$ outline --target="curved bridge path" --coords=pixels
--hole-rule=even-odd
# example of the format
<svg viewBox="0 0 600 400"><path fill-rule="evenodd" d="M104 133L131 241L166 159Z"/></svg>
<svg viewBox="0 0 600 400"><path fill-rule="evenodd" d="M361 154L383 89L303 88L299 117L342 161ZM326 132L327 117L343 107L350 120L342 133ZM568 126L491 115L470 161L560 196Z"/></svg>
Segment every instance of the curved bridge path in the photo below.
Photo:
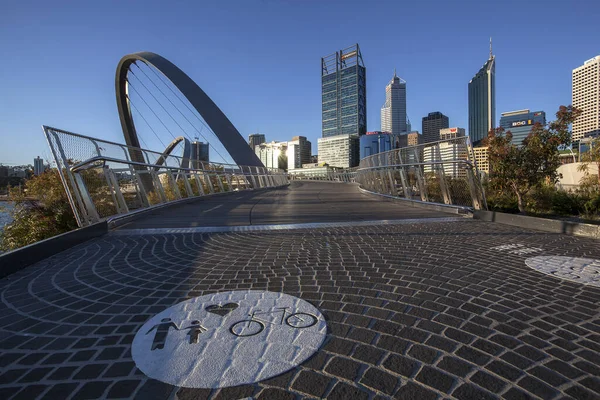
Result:
<svg viewBox="0 0 600 400"><path fill-rule="evenodd" d="M158 211L0 280L0 399L74 399L107 398L171 399L446 399L600 399L600 281L593 277L600 271L600 264L586 264L578 272L549 275L528 266L541 264L544 256L566 256L568 260L581 257L600 260L599 241L500 225L406 206L360 193L355 186L329 183L295 183L287 189L220 196ZM253 383L257 375L247 372L244 383L234 387L190 388L150 378L133 361L139 336L155 335L146 359L170 348L169 341L183 322L174 318L150 333L140 327L167 315L155 316L180 302L221 292L242 290L271 291L297 297L318 309L317 318L328 323L324 342L314 355L283 374ZM228 362L217 368L226 379L229 366L249 371L265 371L274 360L261 358L262 351L285 339L268 334L269 329L287 332L302 324L313 325L313 320L286 319L286 324L257 324L253 338L264 337L264 345L243 346L250 337L227 337L228 344L240 340ZM203 320L187 327L186 346L216 347L212 328ZM203 308L214 318L226 318L246 306L233 299ZM179 359L167 353L156 366L177 372ZM293 342L286 356L300 350ZM577 274L588 275L584 285ZM207 350L201 357L217 354Z"/></svg>

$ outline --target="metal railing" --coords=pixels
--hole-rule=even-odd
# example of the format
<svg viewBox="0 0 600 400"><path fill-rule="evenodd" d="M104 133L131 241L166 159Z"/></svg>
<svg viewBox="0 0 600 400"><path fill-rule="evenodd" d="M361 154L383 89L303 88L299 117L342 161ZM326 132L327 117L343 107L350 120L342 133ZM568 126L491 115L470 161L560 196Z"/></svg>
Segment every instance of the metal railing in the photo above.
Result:
<svg viewBox="0 0 600 400"><path fill-rule="evenodd" d="M288 177L290 181L321 181L344 182L348 183L353 182L356 174L356 168L340 170L322 170L319 168L308 168L300 172L290 173L289 172Z"/></svg>
<svg viewBox="0 0 600 400"><path fill-rule="evenodd" d="M413 200L472 208L478 210L487 208L484 191L480 181L470 142L468 137L460 137L451 139L397 149L372 155L361 160L359 167L356 172L355 181L367 190L386 195Z"/></svg>
<svg viewBox="0 0 600 400"><path fill-rule="evenodd" d="M43 130L55 161L77 223L81 227L105 220L111 217L154 206L215 193L281 186L288 184L287 176L282 170L259 167L196 161L186 159L174 155L161 153L77 134L54 128L43 126ZM191 164L192 168L182 167Z"/></svg>

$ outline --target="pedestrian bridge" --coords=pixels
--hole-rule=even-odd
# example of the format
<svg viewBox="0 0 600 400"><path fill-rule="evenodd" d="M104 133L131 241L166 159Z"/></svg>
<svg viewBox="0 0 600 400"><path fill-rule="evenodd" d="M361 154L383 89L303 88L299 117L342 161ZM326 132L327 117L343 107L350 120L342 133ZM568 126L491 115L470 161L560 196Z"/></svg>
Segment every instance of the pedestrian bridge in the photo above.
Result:
<svg viewBox="0 0 600 400"><path fill-rule="evenodd" d="M0 399L313 399L591 399L600 397L600 248L597 241L472 219L472 212L486 209L485 197L466 137L394 150L364 158L358 168L288 176L284 171L263 167L230 122L201 89L173 64L152 52L124 56L117 70L117 104L128 146L44 126L44 131L80 230L0 257L0 385ZM153 66L175 84L234 156L235 164L208 163L192 157L189 142L178 136L162 153L140 148L129 105L133 106L128 70L137 61ZM19 257L24 261L44 258L7 276L3 269ZM39 257L42 248L54 256ZM101 232L88 241L87 232ZM182 144L182 155L171 154ZM56 242L67 250L52 249Z"/></svg>

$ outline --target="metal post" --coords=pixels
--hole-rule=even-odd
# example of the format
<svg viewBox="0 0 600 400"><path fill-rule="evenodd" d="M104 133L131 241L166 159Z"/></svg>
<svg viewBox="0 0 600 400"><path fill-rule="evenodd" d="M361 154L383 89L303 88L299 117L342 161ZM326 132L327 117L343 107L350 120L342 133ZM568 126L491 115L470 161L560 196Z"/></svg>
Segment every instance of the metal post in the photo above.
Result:
<svg viewBox="0 0 600 400"><path fill-rule="evenodd" d="M450 204L452 203L450 194L449 189L447 183L445 179L445 169L444 164L438 164L436 167L438 178L440 182L440 188L443 199L445 204ZM437 157L440 162L442 162L441 152L439 142L433 147L437 153Z"/></svg>

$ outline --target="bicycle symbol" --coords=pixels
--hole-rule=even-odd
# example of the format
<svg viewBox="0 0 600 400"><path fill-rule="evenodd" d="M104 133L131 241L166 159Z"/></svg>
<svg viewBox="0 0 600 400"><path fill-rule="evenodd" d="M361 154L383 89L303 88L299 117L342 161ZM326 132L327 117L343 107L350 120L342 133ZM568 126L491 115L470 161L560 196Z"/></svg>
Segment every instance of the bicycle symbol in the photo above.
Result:
<svg viewBox="0 0 600 400"><path fill-rule="evenodd" d="M234 336L243 337L253 336L262 332L265 328L265 322L274 325L283 325L284 323L290 327L298 329L308 328L316 324L318 320L316 316L306 313L299 312L297 313L292 313L287 311L287 307L278 307L273 311L262 311L260 310L254 311L249 315L250 319L237 322L230 326L230 331ZM274 322L265 319L257 318L258 315L276 315L278 314L282 317Z"/></svg>

